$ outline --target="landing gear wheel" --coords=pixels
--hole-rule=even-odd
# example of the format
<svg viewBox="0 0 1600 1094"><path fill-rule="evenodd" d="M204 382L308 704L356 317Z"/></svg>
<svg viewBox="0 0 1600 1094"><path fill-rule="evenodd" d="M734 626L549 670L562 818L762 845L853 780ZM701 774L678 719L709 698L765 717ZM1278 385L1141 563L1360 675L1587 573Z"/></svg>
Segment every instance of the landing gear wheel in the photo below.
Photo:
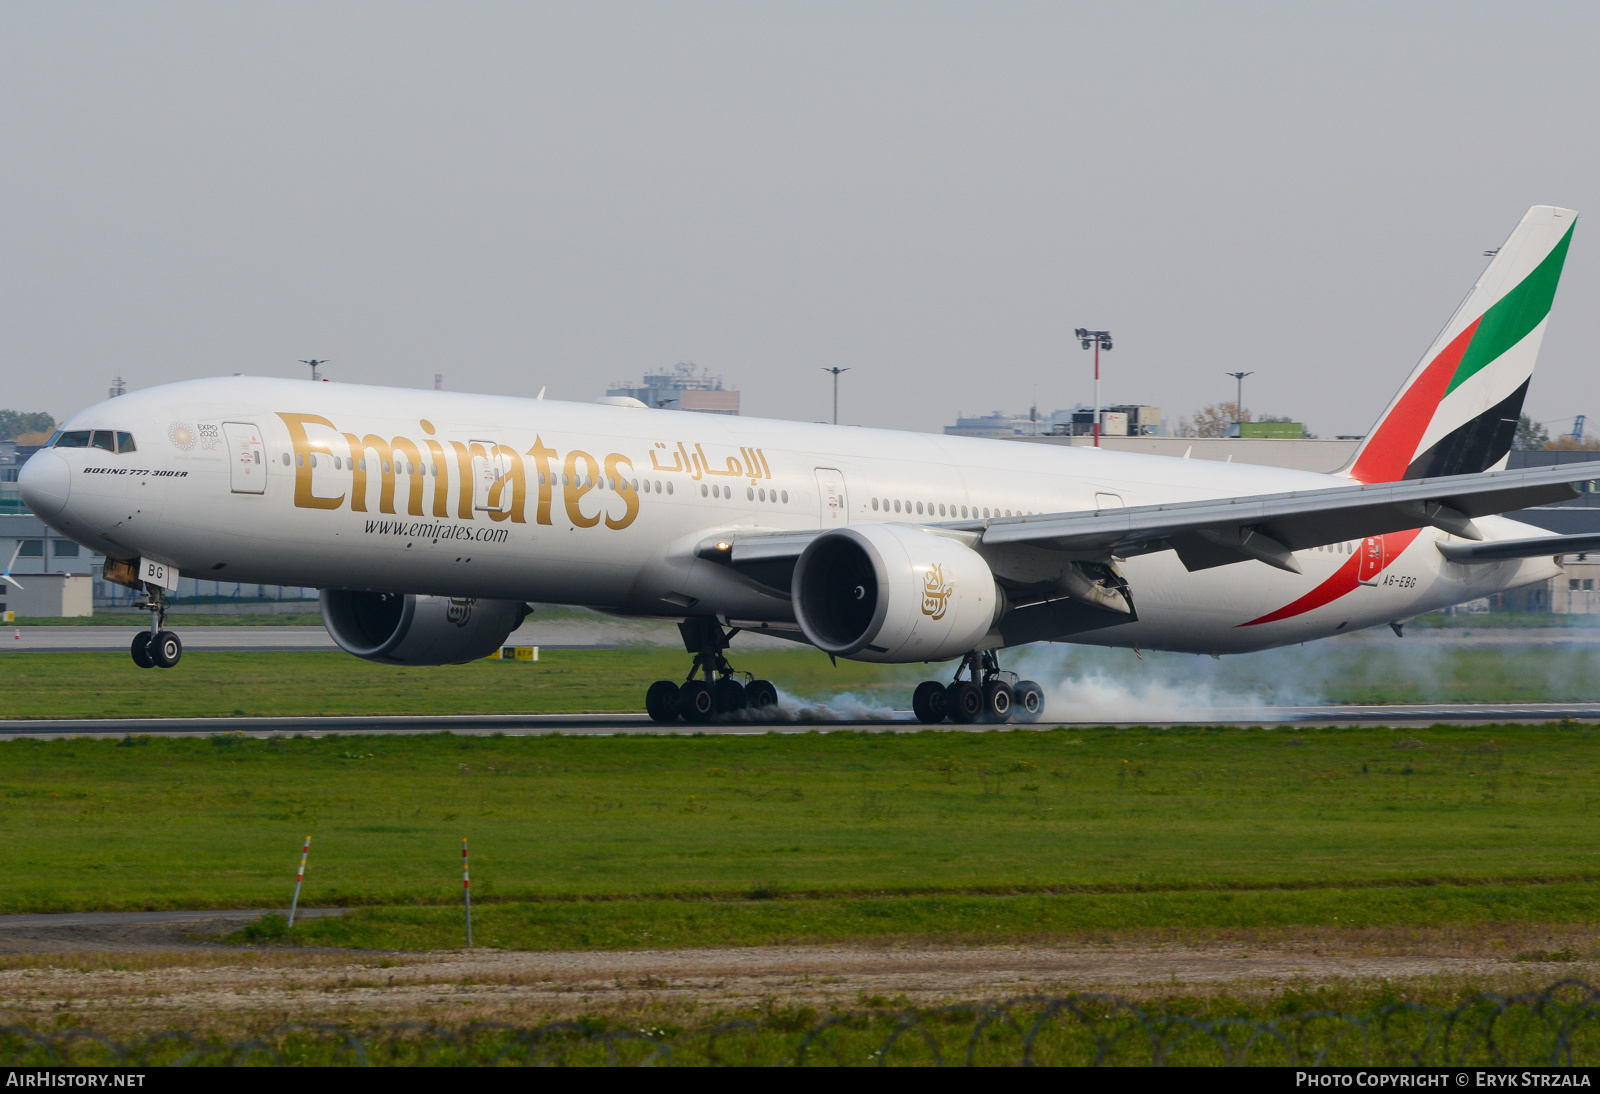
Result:
<svg viewBox="0 0 1600 1094"><path fill-rule="evenodd" d="M679 715L678 703L680 690L677 684L669 680L661 680L652 684L647 691L645 702L646 710L652 720L663 724L675 721Z"/></svg>
<svg viewBox="0 0 1600 1094"><path fill-rule="evenodd" d="M746 689L742 683L730 677L723 677L714 684L717 713L733 713L744 709L746 705Z"/></svg>
<svg viewBox="0 0 1600 1094"><path fill-rule="evenodd" d="M755 680L745 687L745 696L746 704L749 709L760 711L776 707L778 700L777 689L772 682L764 680Z"/></svg>
<svg viewBox="0 0 1600 1094"><path fill-rule="evenodd" d="M158 632L150 642L148 648L149 655L157 667L166 668L174 667L182 657L182 643L175 631L163 630Z"/></svg>
<svg viewBox="0 0 1600 1094"><path fill-rule="evenodd" d="M680 687L678 695L678 710L685 721L693 723L708 723L716 712L716 695L711 685L702 680L690 680Z"/></svg>
<svg viewBox="0 0 1600 1094"><path fill-rule="evenodd" d="M1019 681L1013 688L1013 716L1016 721L1026 723L1036 722L1043 714L1044 694L1041 685L1034 681Z"/></svg>
<svg viewBox="0 0 1600 1094"><path fill-rule="evenodd" d="M151 655L150 648L152 636L149 631L139 631L133 638L131 645L131 656L136 666L147 669L153 667L155 663Z"/></svg>
<svg viewBox="0 0 1600 1094"><path fill-rule="evenodd" d="M982 690L983 704L983 718L985 722L998 724L1010 721L1013 705L1013 690L1010 684L999 680L992 680L984 685Z"/></svg>
<svg viewBox="0 0 1600 1094"><path fill-rule="evenodd" d="M959 724L971 724L977 721L984 709L984 692L978 685L970 681L958 681L948 686L946 693L947 712L951 720Z"/></svg>
<svg viewBox="0 0 1600 1094"><path fill-rule="evenodd" d="M912 701L912 709L920 723L932 725L942 722L946 716L947 704L947 690L945 686L936 681L924 681L915 689Z"/></svg>

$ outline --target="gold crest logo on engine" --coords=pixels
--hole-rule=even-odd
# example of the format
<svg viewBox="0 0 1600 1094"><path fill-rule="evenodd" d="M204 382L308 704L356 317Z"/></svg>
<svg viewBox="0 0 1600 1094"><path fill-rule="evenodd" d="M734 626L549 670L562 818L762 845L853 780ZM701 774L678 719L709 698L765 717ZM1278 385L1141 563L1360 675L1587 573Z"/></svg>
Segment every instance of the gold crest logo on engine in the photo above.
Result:
<svg viewBox="0 0 1600 1094"><path fill-rule="evenodd" d="M465 627L470 620L475 598L450 598L446 611L446 619L458 627Z"/></svg>
<svg viewBox="0 0 1600 1094"><path fill-rule="evenodd" d="M946 582L941 565L931 565L925 575L921 612L934 620L942 619L946 613L949 599L953 592L953 586Z"/></svg>

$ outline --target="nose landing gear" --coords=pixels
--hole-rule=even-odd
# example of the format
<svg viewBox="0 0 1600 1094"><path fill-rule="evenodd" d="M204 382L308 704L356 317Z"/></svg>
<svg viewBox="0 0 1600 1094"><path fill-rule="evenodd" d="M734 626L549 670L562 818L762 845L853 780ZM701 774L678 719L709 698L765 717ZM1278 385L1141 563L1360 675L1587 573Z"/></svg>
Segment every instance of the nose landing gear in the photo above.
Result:
<svg viewBox="0 0 1600 1094"><path fill-rule="evenodd" d="M770 681L752 679L745 673L748 683L742 683L724 655L737 629L725 631L714 619L689 619L679 625L687 651L694 655L687 679L680 685L668 680L657 681L646 691L645 709L654 722L665 724L680 718L692 723L708 723L718 716L748 709L760 710L777 705L777 690Z"/></svg>
<svg viewBox="0 0 1600 1094"><path fill-rule="evenodd" d="M967 654L958 667L953 682L946 686L936 681L926 681L919 685L913 695L913 710L919 721L925 724L937 724L948 718L958 724L988 723L1002 724L1013 720L1030 724L1042 715L1044 696L1042 687L1035 681L1009 682L1003 676L1015 681L1016 674L1000 670L996 653L991 649ZM960 679L963 672L967 673L968 679Z"/></svg>
<svg viewBox="0 0 1600 1094"><path fill-rule="evenodd" d="M170 669L178 663L182 655L182 641L175 632L164 629L166 609L165 591L159 588L152 588L145 600L135 602L134 606L146 608L151 612L150 630L138 632L133 638L130 649L132 659L139 668L161 667Z"/></svg>

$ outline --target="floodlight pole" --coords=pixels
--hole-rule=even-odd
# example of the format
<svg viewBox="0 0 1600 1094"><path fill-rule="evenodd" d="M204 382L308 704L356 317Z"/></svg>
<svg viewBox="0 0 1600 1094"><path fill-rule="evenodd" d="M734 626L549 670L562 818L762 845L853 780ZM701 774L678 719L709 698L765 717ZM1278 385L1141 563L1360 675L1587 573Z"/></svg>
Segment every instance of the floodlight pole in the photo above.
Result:
<svg viewBox="0 0 1600 1094"><path fill-rule="evenodd" d="M850 368L833 367L831 368L825 367L821 370L832 373L833 379L833 424L838 425L838 379L840 374L844 371L850 371Z"/></svg>
<svg viewBox="0 0 1600 1094"><path fill-rule="evenodd" d="M1224 373L1236 379L1236 424L1238 428L1239 438L1243 438L1242 428L1243 422L1242 379L1254 373L1251 371L1236 371Z"/></svg>
<svg viewBox="0 0 1600 1094"><path fill-rule="evenodd" d="M1093 331L1083 328L1077 328L1074 333L1084 350L1094 349L1094 402L1092 432L1094 446L1099 448L1100 430L1100 353L1102 349L1109 351L1113 348L1112 337L1110 331Z"/></svg>
<svg viewBox="0 0 1600 1094"><path fill-rule="evenodd" d="M311 380L320 381L319 365L328 363L327 359L300 359L300 363L308 364L311 369Z"/></svg>

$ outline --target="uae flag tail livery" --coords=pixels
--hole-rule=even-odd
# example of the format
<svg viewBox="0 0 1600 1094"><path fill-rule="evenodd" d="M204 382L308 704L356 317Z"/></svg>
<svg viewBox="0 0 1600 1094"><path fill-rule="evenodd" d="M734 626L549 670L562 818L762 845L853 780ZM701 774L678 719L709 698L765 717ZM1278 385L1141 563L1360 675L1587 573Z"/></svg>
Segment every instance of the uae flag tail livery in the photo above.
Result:
<svg viewBox="0 0 1600 1094"><path fill-rule="evenodd" d="M1389 482L1499 470L1506 463L1573 232L1577 213L1553 206L1535 206L1526 213L1380 418L1342 474L1361 483Z"/></svg>

